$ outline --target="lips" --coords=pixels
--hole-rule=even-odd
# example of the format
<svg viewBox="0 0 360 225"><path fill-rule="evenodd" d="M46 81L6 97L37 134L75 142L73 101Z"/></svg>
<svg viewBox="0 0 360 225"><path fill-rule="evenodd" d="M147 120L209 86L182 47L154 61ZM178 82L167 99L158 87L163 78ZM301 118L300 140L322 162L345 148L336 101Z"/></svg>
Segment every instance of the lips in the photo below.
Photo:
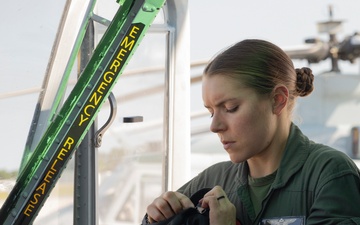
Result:
<svg viewBox="0 0 360 225"><path fill-rule="evenodd" d="M225 150L229 149L234 142L230 141L221 141L223 145L224 149L227 149Z"/></svg>

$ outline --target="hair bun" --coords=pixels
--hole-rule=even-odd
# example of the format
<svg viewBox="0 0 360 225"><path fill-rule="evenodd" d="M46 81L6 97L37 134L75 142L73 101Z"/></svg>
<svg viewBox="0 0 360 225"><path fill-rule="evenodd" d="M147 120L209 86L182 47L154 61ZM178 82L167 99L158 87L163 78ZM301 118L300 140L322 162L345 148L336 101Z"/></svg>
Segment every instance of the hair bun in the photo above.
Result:
<svg viewBox="0 0 360 225"><path fill-rule="evenodd" d="M301 97L309 95L313 90L314 88L313 84L314 78L314 76L311 69L306 67L304 67L300 69L295 69L297 75L296 88L296 89L298 96L302 96Z"/></svg>

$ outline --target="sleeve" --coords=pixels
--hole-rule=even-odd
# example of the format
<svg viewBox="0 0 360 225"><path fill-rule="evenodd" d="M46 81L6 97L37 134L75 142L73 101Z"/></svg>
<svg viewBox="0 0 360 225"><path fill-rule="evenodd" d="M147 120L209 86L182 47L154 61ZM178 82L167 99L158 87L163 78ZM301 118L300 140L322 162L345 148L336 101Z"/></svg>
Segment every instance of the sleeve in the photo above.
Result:
<svg viewBox="0 0 360 225"><path fill-rule="evenodd" d="M334 177L323 184L316 194L313 205L310 210L310 214L308 218L307 224L349 224L347 225L356 224L360 224L360 173L351 173L343 171L343 174L339 173L333 175Z"/></svg>
<svg viewBox="0 0 360 225"><path fill-rule="evenodd" d="M231 189L234 185L234 181L236 177L236 174L238 170L238 165L233 164L230 160L225 162L221 162L213 165L203 171L195 177L178 189L177 191L185 195L190 197L196 192L201 189L208 188L212 188L217 185L219 185L223 187L225 191Z"/></svg>
<svg viewBox="0 0 360 225"><path fill-rule="evenodd" d="M211 188L210 186L206 184L207 178L207 174L208 174L207 170L205 170L189 181L177 190L179 192L189 197L199 190L205 188Z"/></svg>

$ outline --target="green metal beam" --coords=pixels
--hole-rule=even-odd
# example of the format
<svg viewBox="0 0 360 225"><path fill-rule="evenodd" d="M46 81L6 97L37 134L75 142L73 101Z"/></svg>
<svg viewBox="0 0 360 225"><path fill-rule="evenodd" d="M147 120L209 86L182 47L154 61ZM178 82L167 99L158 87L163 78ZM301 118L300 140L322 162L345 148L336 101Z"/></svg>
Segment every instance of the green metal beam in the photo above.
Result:
<svg viewBox="0 0 360 225"><path fill-rule="evenodd" d="M90 60L72 91L67 98L59 113L51 123L37 146L28 162L20 174L14 187L7 198L0 211L0 225L24 225L31 224L40 210L56 183L67 163L91 126L103 103L104 103L145 34L147 30L164 4L166 0L126 0L119 9L107 30L95 50Z"/></svg>

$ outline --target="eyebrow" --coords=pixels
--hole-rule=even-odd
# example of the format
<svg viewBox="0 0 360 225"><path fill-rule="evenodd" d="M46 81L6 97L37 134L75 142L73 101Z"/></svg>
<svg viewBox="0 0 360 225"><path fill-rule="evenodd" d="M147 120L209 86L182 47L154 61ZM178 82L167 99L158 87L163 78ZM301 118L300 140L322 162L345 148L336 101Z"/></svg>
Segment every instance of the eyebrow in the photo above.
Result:
<svg viewBox="0 0 360 225"><path fill-rule="evenodd" d="M226 99L219 102L215 104L215 107L218 107L225 104L227 102L237 100L236 98L228 98L230 99ZM208 109L210 108L210 107L206 105L203 106Z"/></svg>

